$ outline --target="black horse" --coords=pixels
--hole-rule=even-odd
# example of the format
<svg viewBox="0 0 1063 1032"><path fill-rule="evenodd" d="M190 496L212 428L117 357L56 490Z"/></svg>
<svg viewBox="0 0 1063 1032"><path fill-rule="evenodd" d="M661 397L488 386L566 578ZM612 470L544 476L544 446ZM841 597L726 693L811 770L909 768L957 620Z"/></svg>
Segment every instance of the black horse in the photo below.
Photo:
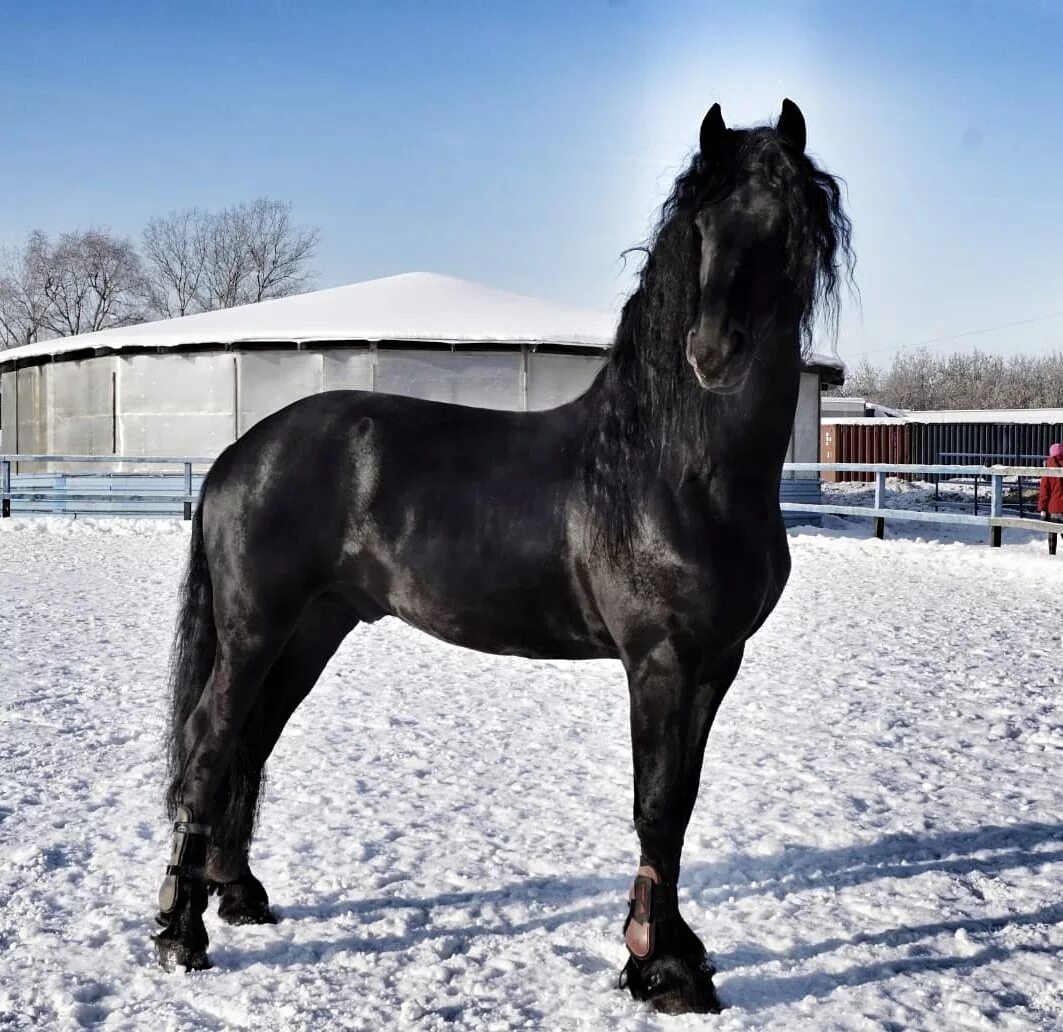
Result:
<svg viewBox="0 0 1063 1032"><path fill-rule="evenodd" d="M679 914L676 893L684 835L698 792L703 753L714 717L739 668L745 643L774 609L791 567L778 498L781 470L794 419L802 360L818 311L836 318L838 284L851 269L850 230L837 182L805 156L805 123L797 106L786 100L776 126L730 131L715 104L702 122L699 151L673 186L605 366L584 395L551 411L514 414L357 391L328 392L303 399L260 422L218 457L206 479L192 527L191 556L174 650L170 807L176 822L172 857L159 897L157 948L162 964L194 969L208 966L203 919L210 891L220 895L220 917L233 923L272 922L267 895L247 864L262 770L281 732L346 635L359 623L392 616L447 641L491 653L572 659L619 658L628 675L634 767L634 821L642 853L623 932L629 955L620 983L664 1012L719 1010L704 946Z"/></svg>

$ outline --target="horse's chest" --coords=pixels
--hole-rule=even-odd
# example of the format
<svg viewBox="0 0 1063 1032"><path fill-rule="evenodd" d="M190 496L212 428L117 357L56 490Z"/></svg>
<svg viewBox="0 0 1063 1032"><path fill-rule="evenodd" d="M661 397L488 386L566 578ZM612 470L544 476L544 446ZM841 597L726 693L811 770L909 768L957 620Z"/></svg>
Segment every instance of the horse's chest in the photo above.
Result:
<svg viewBox="0 0 1063 1032"><path fill-rule="evenodd" d="M614 624L620 628L656 621L677 633L714 647L726 648L748 639L774 608L784 588L789 571L789 557L784 538L781 545L761 538L758 543L734 539L722 546L708 544L699 549L660 548L637 555L628 572L612 579L610 608L617 614Z"/></svg>

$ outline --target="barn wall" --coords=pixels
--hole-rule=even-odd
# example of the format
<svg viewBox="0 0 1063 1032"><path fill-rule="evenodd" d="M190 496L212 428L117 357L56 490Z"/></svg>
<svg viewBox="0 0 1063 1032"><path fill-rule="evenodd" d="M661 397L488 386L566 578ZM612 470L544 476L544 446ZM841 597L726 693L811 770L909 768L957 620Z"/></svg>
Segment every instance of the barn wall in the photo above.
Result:
<svg viewBox="0 0 1063 1032"><path fill-rule="evenodd" d="M517 351L441 351L364 346L313 351L270 350L239 352L170 353L103 356L27 367L2 374L3 434L0 445L7 452L39 453L214 456L264 416L301 397L324 390L344 388L367 389L492 408L542 410L572 400L586 389L603 364L603 357ZM806 371L801 377L798 410L788 456L791 461L816 461L819 453L819 377Z"/></svg>
<svg viewBox="0 0 1063 1032"><path fill-rule="evenodd" d="M119 454L214 456L234 439L235 356L226 354L199 354L138 355L114 358L116 377L116 449ZM91 361L110 363L113 359L95 359Z"/></svg>
<svg viewBox="0 0 1063 1032"><path fill-rule="evenodd" d="M794 425L789 444L786 461L791 462L819 462L820 434L820 378L816 372L802 372L800 380L798 402ZM788 479L802 479L819 480L819 474L813 471L786 474Z"/></svg>
<svg viewBox="0 0 1063 1032"><path fill-rule="evenodd" d="M331 350L322 353L323 390L349 389L373 390L375 357L373 351L367 348L363 350Z"/></svg>
<svg viewBox="0 0 1063 1032"><path fill-rule="evenodd" d="M584 392L604 363L602 356L564 355L533 352L528 354L527 403L528 410L541 410L551 408L572 400Z"/></svg>
<svg viewBox="0 0 1063 1032"><path fill-rule="evenodd" d="M835 422L826 419L822 426L822 450L824 462L913 464L1038 466L1042 464L1052 442L1063 439L1063 423L998 423L891 421L869 419L864 421ZM873 481L872 473L838 472L824 474L824 479L831 481ZM918 474L904 475L909 479L919 479Z"/></svg>
<svg viewBox="0 0 1063 1032"><path fill-rule="evenodd" d="M456 403L486 408L515 410L521 408L521 356L519 352L454 352L381 349L377 355L375 390L382 392L407 395L430 400Z"/></svg>
<svg viewBox="0 0 1063 1032"><path fill-rule="evenodd" d="M916 461L911 454L910 426L898 420L893 422L869 421L865 423L839 423L824 421L821 427L821 454L824 463L881 463L906 464ZM822 477L826 482L874 482L874 473L849 471L823 472ZM905 479L916 479L916 475L904 474Z"/></svg>
<svg viewBox="0 0 1063 1032"><path fill-rule="evenodd" d="M22 453L47 453L49 448L47 408L47 379L48 365L18 369L16 386L17 402L17 432L18 450ZM44 470L43 464L27 464L20 465L21 472L34 472Z"/></svg>
<svg viewBox="0 0 1063 1032"><path fill-rule="evenodd" d="M17 427L16 418L17 408L16 391L17 373L12 371L0 374L0 452L11 454L17 452Z"/></svg>
<svg viewBox="0 0 1063 1032"><path fill-rule="evenodd" d="M47 400L47 419L49 426L48 452L55 454L106 455L114 452L114 360L110 358L94 358L46 366L48 383ZM51 472L87 472L85 464L48 464Z"/></svg>
<svg viewBox="0 0 1063 1032"><path fill-rule="evenodd" d="M1019 465L1040 465L1044 460L1052 443L1063 439L1063 424L1041 423L983 423L911 422L910 429L912 444L912 461L929 464L970 464L995 463Z"/></svg>
<svg viewBox="0 0 1063 1032"><path fill-rule="evenodd" d="M303 397L320 392L323 388L323 358L322 353L281 351L244 353L239 355L239 417L237 431L241 434L268 415Z"/></svg>

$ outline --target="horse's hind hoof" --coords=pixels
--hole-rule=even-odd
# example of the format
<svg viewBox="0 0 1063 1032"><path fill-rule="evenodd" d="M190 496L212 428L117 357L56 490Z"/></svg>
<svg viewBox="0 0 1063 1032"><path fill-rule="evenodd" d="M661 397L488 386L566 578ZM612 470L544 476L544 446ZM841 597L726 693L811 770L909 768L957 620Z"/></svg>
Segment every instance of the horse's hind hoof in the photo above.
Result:
<svg viewBox="0 0 1063 1032"><path fill-rule="evenodd" d="M204 948L190 947L176 940L155 936L154 940L158 962L165 969L169 971L183 970L187 972L207 970L213 966L210 961Z"/></svg>
<svg viewBox="0 0 1063 1032"><path fill-rule="evenodd" d="M659 956L640 963L630 956L620 976L620 988L627 988L635 1000L649 1002L658 1012L670 1015L689 1013L719 1013L724 1009L711 978L715 971L707 957Z"/></svg>
<svg viewBox="0 0 1063 1032"><path fill-rule="evenodd" d="M218 913L219 918L228 924L236 926L247 925L268 925L277 924L278 919L267 904L248 904L241 901L233 902L223 899L219 906Z"/></svg>
<svg viewBox="0 0 1063 1032"><path fill-rule="evenodd" d="M218 916L229 925L268 925L277 923L277 917L270 908L268 896L265 889L254 875L248 870L242 878L233 882L211 885L210 890L219 895Z"/></svg>

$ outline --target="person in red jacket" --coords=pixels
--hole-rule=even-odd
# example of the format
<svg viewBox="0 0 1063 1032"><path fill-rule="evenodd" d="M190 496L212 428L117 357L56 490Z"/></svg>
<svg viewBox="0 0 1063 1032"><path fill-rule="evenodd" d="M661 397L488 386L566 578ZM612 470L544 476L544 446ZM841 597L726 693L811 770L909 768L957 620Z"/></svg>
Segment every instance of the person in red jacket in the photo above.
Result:
<svg viewBox="0 0 1063 1032"><path fill-rule="evenodd" d="M1049 520L1063 516L1063 478L1043 477L1040 482L1039 505L1041 520ZM1046 466L1050 468L1063 468L1063 444L1055 443L1050 446ZM1050 533L1048 537L1049 555L1056 555L1057 533Z"/></svg>

